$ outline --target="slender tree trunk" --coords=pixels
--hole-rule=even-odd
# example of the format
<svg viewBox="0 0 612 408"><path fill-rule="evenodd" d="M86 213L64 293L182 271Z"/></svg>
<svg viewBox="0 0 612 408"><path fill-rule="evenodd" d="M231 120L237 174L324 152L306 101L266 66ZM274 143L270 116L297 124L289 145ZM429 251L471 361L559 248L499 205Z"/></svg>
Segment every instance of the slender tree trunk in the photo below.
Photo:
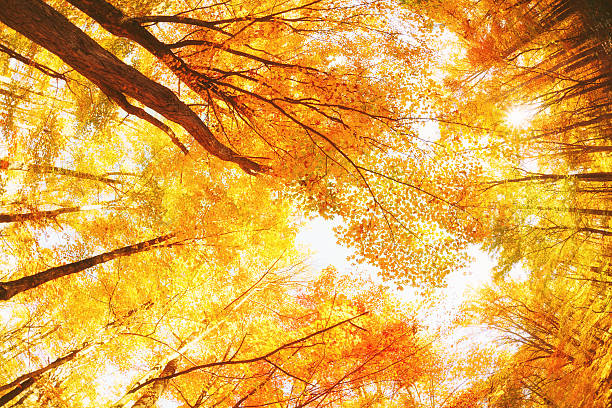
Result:
<svg viewBox="0 0 612 408"><path fill-rule="evenodd" d="M12 390L0 397L0 407L5 405L24 391L33 384L34 384L39 377L45 373L62 365L74 359L79 352L83 350L87 346L85 346L73 351L66 355L57 359L51 363L44 367L26 374L20 376L11 382L4 385L0 386L0 392L12 388Z"/></svg>
<svg viewBox="0 0 612 408"><path fill-rule="evenodd" d="M144 110L129 103L127 97L132 98L147 107L155 111L167 119L180 125L201 145L210 153L223 160L237 163L246 173L255 174L265 170L262 166L235 152L218 141L199 117L168 88L150 79L132 67L126 64L102 47L65 17L40 0L0 0L0 21L51 52L92 82L103 92L129 113L133 113L167 132L167 126L149 115Z"/></svg>
<svg viewBox="0 0 612 408"><path fill-rule="evenodd" d="M68 207L64 208L60 208L55 210L35 211L27 213L11 214L4 213L0 213L0 223L7 223L28 221L37 220L48 219L52 219L62 214L78 212L83 209L80 207Z"/></svg>
<svg viewBox="0 0 612 408"><path fill-rule="evenodd" d="M521 178L509 179L488 182L491 185L500 185L512 183L531 181L549 181L551 182L568 179L575 179L592 182L612 182L612 172L593 172L591 173L583 173L567 175L561 174L538 174Z"/></svg>
<svg viewBox="0 0 612 408"><path fill-rule="evenodd" d="M568 155L572 154L577 155L589 154L600 153L612 152L612 146L607 145L603 146L582 145L576 144L560 144L560 150Z"/></svg>
<svg viewBox="0 0 612 408"><path fill-rule="evenodd" d="M17 294L37 287L50 281L69 275L80 272L89 268L109 261L121 257L128 256L153 249L160 246L159 244L169 240L177 234L171 233L150 240L127 246L108 252L65 265L51 268L41 272L12 281L4 282L0 282L0 300L8 300Z"/></svg>
<svg viewBox="0 0 612 408"><path fill-rule="evenodd" d="M9 392L5 394L0 397L0 407L4 406L27 389L36 382L36 377L32 377L25 380L21 383L16 386Z"/></svg>
<svg viewBox="0 0 612 408"><path fill-rule="evenodd" d="M565 212L583 214L611 217L612 217L612 210L607 210L587 208L571 208L555 207L535 206L531 207L527 206L525 207L516 207L523 209L531 209L548 211Z"/></svg>
<svg viewBox="0 0 612 408"><path fill-rule="evenodd" d="M48 67L37 62L30 58L24 56L9 48L4 45L0 44L0 52L7 54L11 58L15 59L26 65L33 67L47 75L53 78L60 79L66 81L65 75L58 72Z"/></svg>
<svg viewBox="0 0 612 408"><path fill-rule="evenodd" d="M142 395L131 408L153 408L166 388L170 380L164 377L170 376L176 372L178 359L173 359L165 366L160 375L160 379L156 380L146 387Z"/></svg>
<svg viewBox="0 0 612 408"><path fill-rule="evenodd" d="M538 230L546 231L550 232L551 231L560 231L581 232L591 234L597 234L603 236L612 236L612 230L605 230L596 228L586 227L579 227L575 228L561 225L562 226L545 227L531 226L530 228Z"/></svg>
<svg viewBox="0 0 612 408"><path fill-rule="evenodd" d="M578 228L578 231L582 232L598 234L598 235L607 236L612 236L612 231L608 230L604 230L596 228L586 227L580 227L582 228Z"/></svg>
<svg viewBox="0 0 612 408"><path fill-rule="evenodd" d="M34 164L28 165L24 163L16 162L10 162L6 160L0 160L0 170L13 170L36 173L43 174L49 174L62 175L77 178L97 181L109 184L121 184L121 181L89 173L77 171L55 166Z"/></svg>
<svg viewBox="0 0 612 408"><path fill-rule="evenodd" d="M555 133L564 133L577 128L590 126L592 125L601 123L606 124L612 119L612 113L607 113L590 119L577 122L571 124L563 127L554 128L545 132L539 134L537 137L543 137Z"/></svg>

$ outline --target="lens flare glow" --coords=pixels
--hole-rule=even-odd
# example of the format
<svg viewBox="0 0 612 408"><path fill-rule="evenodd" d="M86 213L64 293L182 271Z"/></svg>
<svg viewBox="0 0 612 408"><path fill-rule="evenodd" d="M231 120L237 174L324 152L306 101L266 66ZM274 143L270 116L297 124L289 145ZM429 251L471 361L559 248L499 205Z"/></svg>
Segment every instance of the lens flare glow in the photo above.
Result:
<svg viewBox="0 0 612 408"><path fill-rule="evenodd" d="M533 105L523 105L519 106L515 106L511 108L507 111L505 121L508 126L515 128L521 129L525 129L529 127L533 119L538 112L539 106Z"/></svg>

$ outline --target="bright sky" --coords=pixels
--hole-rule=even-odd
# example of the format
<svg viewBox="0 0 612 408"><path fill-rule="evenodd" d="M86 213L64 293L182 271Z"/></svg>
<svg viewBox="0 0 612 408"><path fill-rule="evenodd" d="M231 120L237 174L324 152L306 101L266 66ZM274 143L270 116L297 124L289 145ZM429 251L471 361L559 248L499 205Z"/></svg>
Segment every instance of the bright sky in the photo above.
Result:
<svg viewBox="0 0 612 408"><path fill-rule="evenodd" d="M542 107L538 104L529 104L527 105L520 105L511 107L506 113L505 121L508 126L519 129L526 129L530 126L531 122Z"/></svg>
<svg viewBox="0 0 612 408"><path fill-rule="evenodd" d="M426 326L430 335L435 336L438 350L441 355L453 361L459 356L467 356L482 348L490 347L499 337L499 332L481 326L465 327L452 325L461 309L461 305L472 297L477 290L490 282L495 261L492 257L477 246L468 247L468 253L473 260L465 269L455 271L448 275L446 287L438 290L433 296L434 302L426 301L424 307L417 307L419 321ZM311 251L310 263L316 271L333 264L339 272L375 275L376 267L369 265L356 267L346 260L351 254L351 250L337 243L333 230L334 223L320 218L315 218L304 225L297 237L297 244ZM395 295L401 300L416 305L422 305L423 301L414 289L406 288L401 291L395 291ZM522 269L511 272L510 279L523 278Z"/></svg>
<svg viewBox="0 0 612 408"><path fill-rule="evenodd" d="M450 321L470 292L491 281L491 271L496 262L489 255L476 246L470 246L468 253L473 261L466 269L452 272L447 278L447 287L436 293L436 297L441 299L437 308L429 310L428 318L440 325ZM332 229L339 221L327 221L322 218L315 218L304 225L297 237L297 243L312 252L311 263L315 270L319 270L332 264L338 271L343 272L355 271L355 273L377 275L377 268L372 265L361 265L357 267L346 259L353 253L349 248L339 245ZM417 127L420 139L425 143L437 141L440 137L439 123L432 121L426 121ZM402 291L395 291L398 298L408 301L415 301L417 296L416 291L407 288Z"/></svg>
<svg viewBox="0 0 612 408"><path fill-rule="evenodd" d="M338 244L333 229L335 222L326 221L322 218L315 218L304 225L297 237L297 244L311 252L310 263L315 270L319 270L329 265L333 265L340 272L348 272L356 269L356 266L346 259L353 253L350 249ZM469 293L470 289L477 288L490 281L491 271L494 265L494 260L486 253L475 246L471 246L468 251L470 256L475 260L464 270L459 270L450 274L447 279L448 286L441 290L438 297L444 300L440 306L441 310L437 311L432 310L432 317L438 313L451 312L456 310ZM413 291L407 289L397 292L398 297L405 299L406 301L415 300ZM357 273L366 273L374 275L376 271L376 267L372 265L359 265Z"/></svg>

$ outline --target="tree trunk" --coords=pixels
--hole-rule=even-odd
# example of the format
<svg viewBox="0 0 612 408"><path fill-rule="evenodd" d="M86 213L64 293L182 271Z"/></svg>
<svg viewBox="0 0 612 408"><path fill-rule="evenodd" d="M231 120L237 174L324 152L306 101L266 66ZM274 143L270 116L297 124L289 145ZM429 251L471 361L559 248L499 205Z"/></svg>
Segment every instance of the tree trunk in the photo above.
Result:
<svg viewBox="0 0 612 408"><path fill-rule="evenodd" d="M262 166L235 152L218 141L199 117L168 88L148 78L107 51L65 17L49 6L39 0L0 0L0 21L51 52L92 82L103 92L129 113L135 113L160 128L160 122L155 120L142 109L132 105L127 101L127 97L132 98L147 107L155 111L167 119L180 125L201 145L210 153L223 160L237 163L246 173L255 174L265 170Z"/></svg>
<svg viewBox="0 0 612 408"><path fill-rule="evenodd" d="M21 383L16 386L9 392L5 394L0 397L0 407L4 406L36 382L36 377L32 377L25 380Z"/></svg>
<svg viewBox="0 0 612 408"><path fill-rule="evenodd" d="M28 213L10 214L4 213L0 213L0 223L7 223L28 221L37 220L48 219L52 219L62 214L77 212L81 211L83 209L80 207L67 207L65 208L60 208L55 210L35 211Z"/></svg>
<svg viewBox="0 0 612 408"><path fill-rule="evenodd" d="M0 300L8 300L17 294L37 287L50 281L69 275L80 272L94 266L107 262L116 258L127 256L146 251L159 247L160 243L167 241L174 237L177 234L171 233L146 241L137 244L131 245L65 265L51 268L41 272L12 281L4 282L0 282Z"/></svg>
<svg viewBox="0 0 612 408"><path fill-rule="evenodd" d="M104 28L112 34L116 36L126 38L137 43L147 50L161 61L170 69L186 84L195 92L201 95L205 95L209 87L213 84L211 79L199 72L194 70L190 67L181 59L174 54L169 46L160 41L152 34L135 20L128 17L123 12L104 0L68 0L68 2L78 8L92 18Z"/></svg>
<svg viewBox="0 0 612 408"><path fill-rule="evenodd" d="M34 164L28 165L24 163L16 162L10 162L6 160L0 159L0 170L13 170L36 173L43 174L48 174L63 175L76 178L98 181L108 184L121 184L121 181L93 174L63 168L49 165L42 165Z"/></svg>
<svg viewBox="0 0 612 408"><path fill-rule="evenodd" d="M160 378L151 383L145 390L141 396L131 408L149 408L154 407L156 403L166 388L170 380L163 378L174 374L177 368L177 359L173 359L165 366L160 375Z"/></svg>
<svg viewBox="0 0 612 408"><path fill-rule="evenodd" d="M612 217L612 210L608 210L587 208L571 208L555 207L535 206L531 207L527 206L525 207L516 207L523 209L532 209L548 211L565 212L581 214L595 215L599 216Z"/></svg>
<svg viewBox="0 0 612 408"><path fill-rule="evenodd" d="M49 371L58 367L75 358L78 353L83 350L86 346L84 346L79 349L75 350L64 356L57 359L51 363L44 367L26 374L20 376L10 383L0 386L0 391L13 388L12 390L0 397L0 407L5 405L24 391L33 384L35 383L40 376Z"/></svg>
<svg viewBox="0 0 612 408"><path fill-rule="evenodd" d="M498 185L521 182L532 181L548 181L552 182L567 179L574 179L591 182L612 182L612 172L594 172L590 173L568 174L569 175L560 174L537 174L520 178L500 180L488 182L487 184L494 185Z"/></svg>

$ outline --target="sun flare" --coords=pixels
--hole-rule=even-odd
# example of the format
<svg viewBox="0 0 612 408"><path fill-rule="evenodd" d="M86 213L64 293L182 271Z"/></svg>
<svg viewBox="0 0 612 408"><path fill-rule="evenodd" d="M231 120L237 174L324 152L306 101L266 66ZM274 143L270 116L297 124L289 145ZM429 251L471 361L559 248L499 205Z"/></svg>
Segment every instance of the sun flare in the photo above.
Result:
<svg viewBox="0 0 612 408"><path fill-rule="evenodd" d="M529 127L533 119L538 112L539 106L533 105L522 105L518 106L515 106L509 109L506 114L505 121L508 126L515 128L521 129L525 129Z"/></svg>

